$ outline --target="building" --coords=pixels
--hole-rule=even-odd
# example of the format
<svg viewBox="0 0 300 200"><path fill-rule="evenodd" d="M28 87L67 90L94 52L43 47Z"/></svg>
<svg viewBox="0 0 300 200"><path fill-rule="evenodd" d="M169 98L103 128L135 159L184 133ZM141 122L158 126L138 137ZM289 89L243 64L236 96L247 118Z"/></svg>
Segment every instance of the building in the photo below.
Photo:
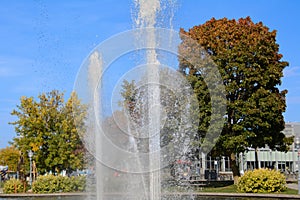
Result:
<svg viewBox="0 0 300 200"><path fill-rule="evenodd" d="M279 170L283 172L287 175L289 174L294 178L296 177L294 176L298 171L298 166L300 167L298 163L298 151L293 143L290 147L290 150L287 152L273 151L267 147L258 149L258 166L255 166L255 149L249 147L247 152L242 153L238 156L238 160L241 174L248 170L252 170L256 168L270 168ZM207 171L214 172L218 180L233 180L230 160L228 156L221 156L216 158L206 155L202 153L199 160L195 160L190 162L180 162L172 166L179 167L183 172L186 168L191 172L191 176L197 176L201 179L207 179L205 175ZM300 138L300 122L293 122L289 123L286 123L285 128L283 132L288 137L295 136ZM175 176L176 173L176 168L172 175Z"/></svg>
<svg viewBox="0 0 300 200"><path fill-rule="evenodd" d="M270 150L267 146L264 148L258 149L258 168L263 168L270 167L288 173L294 173L298 171L298 152L293 142L291 146L289 151L285 153L285 152L274 151ZM256 168L255 163L255 149L249 148L249 151L243 154L240 154L240 169L241 173L247 170L251 170ZM300 122L289 122L285 124L284 134L289 137L292 136L300 138Z"/></svg>

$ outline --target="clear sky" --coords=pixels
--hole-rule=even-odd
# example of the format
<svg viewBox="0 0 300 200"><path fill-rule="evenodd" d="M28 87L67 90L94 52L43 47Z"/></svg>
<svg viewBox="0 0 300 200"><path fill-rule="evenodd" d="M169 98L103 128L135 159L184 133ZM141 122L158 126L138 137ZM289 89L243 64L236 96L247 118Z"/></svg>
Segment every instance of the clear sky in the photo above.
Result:
<svg viewBox="0 0 300 200"><path fill-rule="evenodd" d="M48 1L38 0L0 1L0 86L1 90L0 97L0 148L7 146L9 141L15 136L14 127L7 123L16 120L9 113L19 104L20 96L32 96L36 97L39 93L46 92L56 89L66 92L66 95L70 94L80 65L93 48L104 40L116 34L132 28L132 15L133 1L129 0L68 0L63 1L57 0ZM289 61L290 65L284 72L285 76L282 80L282 89L288 89L287 102L288 107L285 116L285 121L300 121L300 53L300 17L299 13L300 1L295 0L285 1L274 0L270 1L262 0L243 1L237 0L212 0L208 1L196 0L180 0L178 4L174 22L174 29L178 31L180 27L187 29L203 23L213 17L217 18L237 18L250 16L255 23L261 21L272 30L277 29L277 41L280 46L280 52L284 55L283 60Z"/></svg>

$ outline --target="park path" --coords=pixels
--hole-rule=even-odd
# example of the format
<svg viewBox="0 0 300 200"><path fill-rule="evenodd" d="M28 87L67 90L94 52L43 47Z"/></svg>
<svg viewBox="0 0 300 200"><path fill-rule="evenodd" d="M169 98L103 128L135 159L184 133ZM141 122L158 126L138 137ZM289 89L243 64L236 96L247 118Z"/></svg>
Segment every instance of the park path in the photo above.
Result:
<svg viewBox="0 0 300 200"><path fill-rule="evenodd" d="M294 183L288 183L287 186L288 188L298 190L298 185Z"/></svg>

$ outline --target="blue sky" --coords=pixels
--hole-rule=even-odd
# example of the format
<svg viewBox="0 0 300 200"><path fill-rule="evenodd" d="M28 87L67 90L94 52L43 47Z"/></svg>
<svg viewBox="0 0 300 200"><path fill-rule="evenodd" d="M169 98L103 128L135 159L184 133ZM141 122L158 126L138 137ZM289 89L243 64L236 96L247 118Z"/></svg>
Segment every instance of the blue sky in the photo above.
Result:
<svg viewBox="0 0 300 200"><path fill-rule="evenodd" d="M0 148L7 146L8 142L15 136L14 127L7 123L16 120L9 114L19 103L20 96L36 96L40 93L57 89L63 91L68 95L72 90L75 78L81 64L94 47L109 37L132 28L132 14L133 2L129 0L103 0L99 1L93 0L82 1L78 0L59 1L55 0L50 1L36 0L21 1L21 0L0 1L0 86L1 90L0 97ZM217 18L237 18L250 16L255 23L261 21L272 30L277 29L277 41L280 46L280 52L284 55L283 60L289 61L290 65L284 72L285 76L282 80L282 88L290 90L287 96L287 110L285 114L285 121L300 121L300 58L299 54L300 36L300 18L299 14L300 2L295 0L285 1L274 0L270 1L257 0L249 1L227 0L228 1L218 0L204 1L180 0L178 4L174 22L174 29L178 31L180 27L187 29L205 22L213 17Z"/></svg>

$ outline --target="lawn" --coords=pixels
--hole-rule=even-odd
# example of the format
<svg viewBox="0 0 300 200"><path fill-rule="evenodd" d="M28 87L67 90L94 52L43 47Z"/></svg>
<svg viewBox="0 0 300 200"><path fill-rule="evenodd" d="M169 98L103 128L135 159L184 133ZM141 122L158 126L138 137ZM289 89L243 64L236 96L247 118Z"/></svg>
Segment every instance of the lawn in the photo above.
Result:
<svg viewBox="0 0 300 200"><path fill-rule="evenodd" d="M214 188L210 187L204 188L202 190L198 189L195 189L196 192L207 192L224 193L238 193L237 190L237 189L236 185L229 185L231 186L222 187L218 187ZM288 189L283 192L279 193L282 194L298 194L298 191L293 189L288 188Z"/></svg>

